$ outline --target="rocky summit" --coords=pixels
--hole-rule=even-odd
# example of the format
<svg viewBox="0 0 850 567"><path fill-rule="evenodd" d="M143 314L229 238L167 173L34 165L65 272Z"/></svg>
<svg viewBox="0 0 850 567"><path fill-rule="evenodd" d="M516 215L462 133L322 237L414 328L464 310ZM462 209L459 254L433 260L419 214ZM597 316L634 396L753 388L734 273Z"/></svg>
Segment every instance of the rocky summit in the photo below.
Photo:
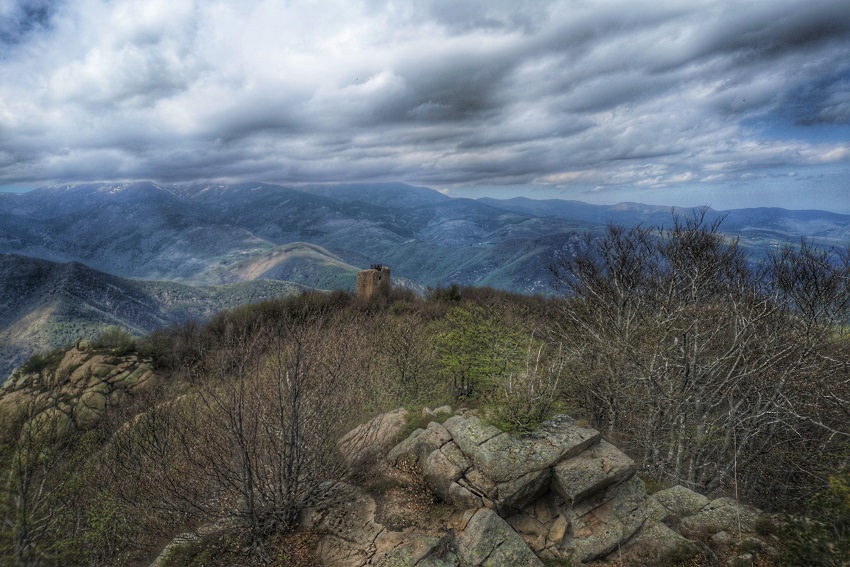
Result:
<svg viewBox="0 0 850 567"><path fill-rule="evenodd" d="M650 494L636 472L635 462L593 429L581 426L567 415L555 416L530 435L516 437L483 422L474 410L423 409L423 417L434 417L426 426L404 436L408 413L401 409L380 416L352 431L339 445L347 459L361 470L348 481L329 487L323 503L305 510L300 519L303 528L322 535L317 554L325 567L508 567L581 564L614 565L627 559L633 564L655 565L702 556L729 557L733 564L750 561L759 554L771 556L777 552L753 533L758 520L767 518L758 510L726 497L712 500L679 485ZM181 534L181 541L192 538L192 534Z"/></svg>

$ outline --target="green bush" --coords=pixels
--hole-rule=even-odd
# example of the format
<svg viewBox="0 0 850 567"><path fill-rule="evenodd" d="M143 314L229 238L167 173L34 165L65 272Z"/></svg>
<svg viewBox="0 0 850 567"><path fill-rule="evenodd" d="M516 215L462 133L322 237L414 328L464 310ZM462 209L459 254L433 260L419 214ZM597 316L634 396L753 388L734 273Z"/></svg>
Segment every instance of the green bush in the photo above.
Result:
<svg viewBox="0 0 850 567"><path fill-rule="evenodd" d="M435 413L435 417L427 416L422 414L421 408L411 409L406 418L406 428L399 436L399 440L407 439L415 430L427 428L428 424L435 421L441 424L450 418L453 414L441 412Z"/></svg>
<svg viewBox="0 0 850 567"><path fill-rule="evenodd" d="M135 339L130 333L123 329L117 326L115 327L110 327L104 331L101 335L93 340L91 344L94 349L101 350L107 350L112 354L116 356L124 356L136 350L136 343Z"/></svg>
<svg viewBox="0 0 850 567"><path fill-rule="evenodd" d="M847 565L847 560L850 556L850 468L830 477L828 487L811 500L808 510L808 517L791 517L783 532L786 554L782 561L784 565L801 565L839 567Z"/></svg>
<svg viewBox="0 0 850 567"><path fill-rule="evenodd" d="M49 372L55 371L58 367L65 353L65 349L58 349L44 353L37 353L31 356L21 367L21 371L26 374L40 373L44 371Z"/></svg>

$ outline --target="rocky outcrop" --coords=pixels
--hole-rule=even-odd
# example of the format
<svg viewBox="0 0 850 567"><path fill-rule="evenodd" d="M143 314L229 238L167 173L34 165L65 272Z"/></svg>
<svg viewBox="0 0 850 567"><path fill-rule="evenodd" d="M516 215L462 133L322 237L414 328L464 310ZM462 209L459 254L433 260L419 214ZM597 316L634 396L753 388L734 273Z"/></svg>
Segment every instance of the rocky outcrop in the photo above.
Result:
<svg viewBox="0 0 850 567"><path fill-rule="evenodd" d="M601 440L599 433L593 430L577 427L571 418L564 415L545 423L534 435L516 438L474 417L453 416L442 425L432 421L427 430L418 430L389 453L389 461L397 466L401 463L418 465L426 481L436 495L461 509L485 506L496 509L501 516L509 516L548 491L553 474L553 465L581 453L589 446Z"/></svg>
<svg viewBox="0 0 850 567"><path fill-rule="evenodd" d="M119 357L90 350L85 344L68 350L55 368L29 374L16 374L0 388L0 418L12 420L19 416L31 419L48 419L61 425L62 430L68 432L73 428L85 430L95 427L105 416L109 408L118 406L137 395L150 391L161 383L161 378L152 368L149 360L133 355Z"/></svg>
<svg viewBox="0 0 850 567"><path fill-rule="evenodd" d="M326 510L312 510L302 519L304 527L328 534L320 542L320 555L327 566L363 567L367 566L456 567L541 566L543 560L564 560L573 564L629 558L639 563L650 564L686 559L708 550L701 542L718 533L750 533L760 512L725 497L712 501L683 487L673 487L649 496L643 481L635 475L635 463L593 429L582 427L566 415L550 419L533 434L515 438L466 412L418 429L386 452L385 464L410 482L423 482L438 499L457 510L449 521L392 529L376 521L374 497L351 484L335 488L344 497L330 499ZM398 411L380 417L391 425L399 422ZM741 542L729 537L725 544L728 549ZM383 448L390 434L381 437Z"/></svg>
<svg viewBox="0 0 850 567"><path fill-rule="evenodd" d="M350 468L357 469L367 465L377 457L385 455L406 427L408 413L404 408L399 409L377 416L368 422L357 427L348 433L339 440L338 445L340 451Z"/></svg>
<svg viewBox="0 0 850 567"><path fill-rule="evenodd" d="M509 565L519 567L543 567L543 563L529 548L513 528L495 512L487 508L480 508L471 518L461 533L456 539L458 554L462 565L472 567L496 567Z"/></svg>

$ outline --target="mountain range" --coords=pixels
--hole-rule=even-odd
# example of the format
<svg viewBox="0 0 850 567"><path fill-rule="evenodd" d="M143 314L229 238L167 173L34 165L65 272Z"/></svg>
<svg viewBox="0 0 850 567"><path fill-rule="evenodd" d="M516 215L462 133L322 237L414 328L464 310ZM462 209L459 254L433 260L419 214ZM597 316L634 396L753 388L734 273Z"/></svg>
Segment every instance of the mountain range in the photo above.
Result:
<svg viewBox="0 0 850 567"><path fill-rule="evenodd" d="M77 262L59 263L10 254L0 254L0 383L33 352L45 351L98 335L107 327L119 326L137 335L145 334L159 327L190 320L204 320L223 309L302 291L305 287L289 282L270 280L260 280L216 286L192 286L173 282L126 279L91 269Z"/></svg>
<svg viewBox="0 0 850 567"><path fill-rule="evenodd" d="M0 193L0 338L0 379L33 351L55 346L115 323L137 333L189 318L205 318L217 309L300 289L353 289L356 271L376 262L391 266L394 281L417 290L454 283L492 286L529 294L550 291L549 266L558 255L573 254L584 245L583 232L600 233L606 223L660 225L671 224L674 212L689 214L690 210L628 203L604 206L561 200L451 198L434 190L402 184L357 184L286 187L264 183L175 185L139 182L54 185L19 194ZM740 240L756 259L781 245L804 236L817 243L842 246L850 242L850 214L761 208L706 212L709 219L723 217L722 231Z"/></svg>

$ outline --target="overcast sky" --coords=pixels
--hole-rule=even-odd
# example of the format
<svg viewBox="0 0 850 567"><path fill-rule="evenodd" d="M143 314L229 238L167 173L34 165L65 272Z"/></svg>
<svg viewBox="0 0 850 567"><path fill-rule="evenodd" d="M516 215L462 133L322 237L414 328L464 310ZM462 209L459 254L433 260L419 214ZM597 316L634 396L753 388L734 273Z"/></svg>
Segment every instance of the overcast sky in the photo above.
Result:
<svg viewBox="0 0 850 567"><path fill-rule="evenodd" d="M272 0L0 0L0 187L11 190L58 182L145 179L173 182L203 180L282 182L403 181L442 190L453 196L523 195L614 203L628 200L652 203L728 207L763 205L850 211L850 0L521 1L517 0Z"/></svg>

